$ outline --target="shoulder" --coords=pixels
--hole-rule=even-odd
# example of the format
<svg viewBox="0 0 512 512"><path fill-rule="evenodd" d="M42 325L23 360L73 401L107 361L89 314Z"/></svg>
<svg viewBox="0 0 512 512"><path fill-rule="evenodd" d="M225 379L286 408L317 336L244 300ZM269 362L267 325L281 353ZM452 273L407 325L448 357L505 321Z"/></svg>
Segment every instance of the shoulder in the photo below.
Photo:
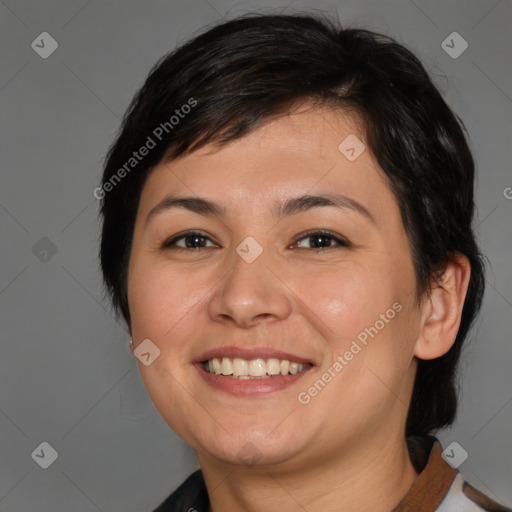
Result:
<svg viewBox="0 0 512 512"><path fill-rule="evenodd" d="M459 472L455 478L446 496L441 505L436 512L450 512L454 510L458 510L470 512L479 512L483 511L492 512L512 512L512 509L506 507L498 503L485 494L466 482Z"/></svg>
<svg viewBox="0 0 512 512"><path fill-rule="evenodd" d="M207 512L209 504L207 492L201 470L198 470L190 475L181 485L156 508L153 512Z"/></svg>
<svg viewBox="0 0 512 512"><path fill-rule="evenodd" d="M407 494L392 512L408 512L412 510L419 512L452 512L456 511L465 512L512 512L512 510L494 500L468 483L455 466L449 463L453 453L443 449L438 439L433 436L409 436L407 442L411 461L419 475Z"/></svg>

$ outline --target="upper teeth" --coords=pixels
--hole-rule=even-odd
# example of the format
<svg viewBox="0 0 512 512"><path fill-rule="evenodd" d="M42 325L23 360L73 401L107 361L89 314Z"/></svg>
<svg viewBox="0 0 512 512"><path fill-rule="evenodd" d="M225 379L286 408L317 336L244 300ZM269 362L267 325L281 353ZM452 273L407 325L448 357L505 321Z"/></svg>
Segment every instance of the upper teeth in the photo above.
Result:
<svg viewBox="0 0 512 512"><path fill-rule="evenodd" d="M304 370L307 365L287 360L280 360L276 358L263 359L259 358L248 361L240 358L231 359L226 357L214 358L205 362L205 368L208 372L220 375L239 377L243 378L260 377L266 378L266 376L295 374Z"/></svg>

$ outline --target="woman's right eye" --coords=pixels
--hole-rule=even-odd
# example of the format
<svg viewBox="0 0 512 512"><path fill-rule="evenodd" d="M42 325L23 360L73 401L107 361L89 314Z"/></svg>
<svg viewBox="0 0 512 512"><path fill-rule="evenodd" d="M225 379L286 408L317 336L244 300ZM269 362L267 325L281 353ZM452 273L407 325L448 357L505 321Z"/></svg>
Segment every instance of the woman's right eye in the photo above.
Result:
<svg viewBox="0 0 512 512"><path fill-rule="evenodd" d="M195 231L190 231L174 237L169 240L165 241L162 246L162 249L179 249L177 250L186 249L199 249L207 248L206 243L209 239L211 243L211 241L208 237L201 232ZM178 242L183 240L183 245L179 245ZM215 247L215 243L213 246Z"/></svg>

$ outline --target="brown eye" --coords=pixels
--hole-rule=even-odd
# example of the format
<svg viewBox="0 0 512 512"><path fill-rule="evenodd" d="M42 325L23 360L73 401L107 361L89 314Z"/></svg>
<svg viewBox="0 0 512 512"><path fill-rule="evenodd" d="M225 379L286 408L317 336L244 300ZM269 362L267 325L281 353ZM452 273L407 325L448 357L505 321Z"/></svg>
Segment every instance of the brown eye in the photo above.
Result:
<svg viewBox="0 0 512 512"><path fill-rule="evenodd" d="M200 249L207 248L206 245L208 241L212 241L208 237L201 232L195 231L189 231L173 238L165 242L162 246L163 249L177 248L178 249ZM215 247L215 243L213 246Z"/></svg>
<svg viewBox="0 0 512 512"><path fill-rule="evenodd" d="M350 243L328 231L312 231L314 232L309 232L302 236L296 243L300 249L326 249L333 248L337 246L346 247L350 247ZM309 241L309 246L302 247L298 244L303 240Z"/></svg>

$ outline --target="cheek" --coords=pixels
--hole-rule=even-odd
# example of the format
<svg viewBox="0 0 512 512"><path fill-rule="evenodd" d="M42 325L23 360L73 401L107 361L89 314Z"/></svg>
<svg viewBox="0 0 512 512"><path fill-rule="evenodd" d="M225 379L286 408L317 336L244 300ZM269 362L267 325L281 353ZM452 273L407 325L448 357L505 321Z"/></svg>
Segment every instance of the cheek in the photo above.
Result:
<svg viewBox="0 0 512 512"><path fill-rule="evenodd" d="M414 346L416 314L413 297L409 291L414 278L411 268L409 273L402 265L400 273L396 272L391 264L377 265L353 265L349 268L306 276L296 281L297 296L308 298L305 302L313 312L318 329L325 341L333 362L341 355L347 363L342 372L345 377L338 379L339 383L346 378L355 386L359 387L357 394L364 389L373 390L374 385L379 386L378 376L387 382L397 382L402 378L410 363Z"/></svg>
<svg viewBox="0 0 512 512"><path fill-rule="evenodd" d="M204 296L205 291L183 273L153 265L134 265L128 284L128 297L134 335L137 339L143 337L163 341L171 332L174 327L188 315Z"/></svg>
<svg viewBox="0 0 512 512"><path fill-rule="evenodd" d="M334 341L339 340L342 344L349 339L354 339L359 333L379 319L380 314L391 308L396 297L394 288L387 280L381 269L366 267L352 263L350 267L340 268L335 271L331 268L322 272L304 276L297 280L296 285L297 294L311 309L321 321L326 338Z"/></svg>
<svg viewBox="0 0 512 512"><path fill-rule="evenodd" d="M148 337L158 348L161 355L149 366L138 363L139 370L147 392L162 417L177 434L187 441L191 429L186 420L188 412L194 413L194 406L185 390L189 385L187 379L187 369L180 364L180 356L188 340L185 332L194 332L194 307L198 307L202 295L194 285L193 280L177 272L149 262L142 262L134 260L127 286L133 336L137 344Z"/></svg>

